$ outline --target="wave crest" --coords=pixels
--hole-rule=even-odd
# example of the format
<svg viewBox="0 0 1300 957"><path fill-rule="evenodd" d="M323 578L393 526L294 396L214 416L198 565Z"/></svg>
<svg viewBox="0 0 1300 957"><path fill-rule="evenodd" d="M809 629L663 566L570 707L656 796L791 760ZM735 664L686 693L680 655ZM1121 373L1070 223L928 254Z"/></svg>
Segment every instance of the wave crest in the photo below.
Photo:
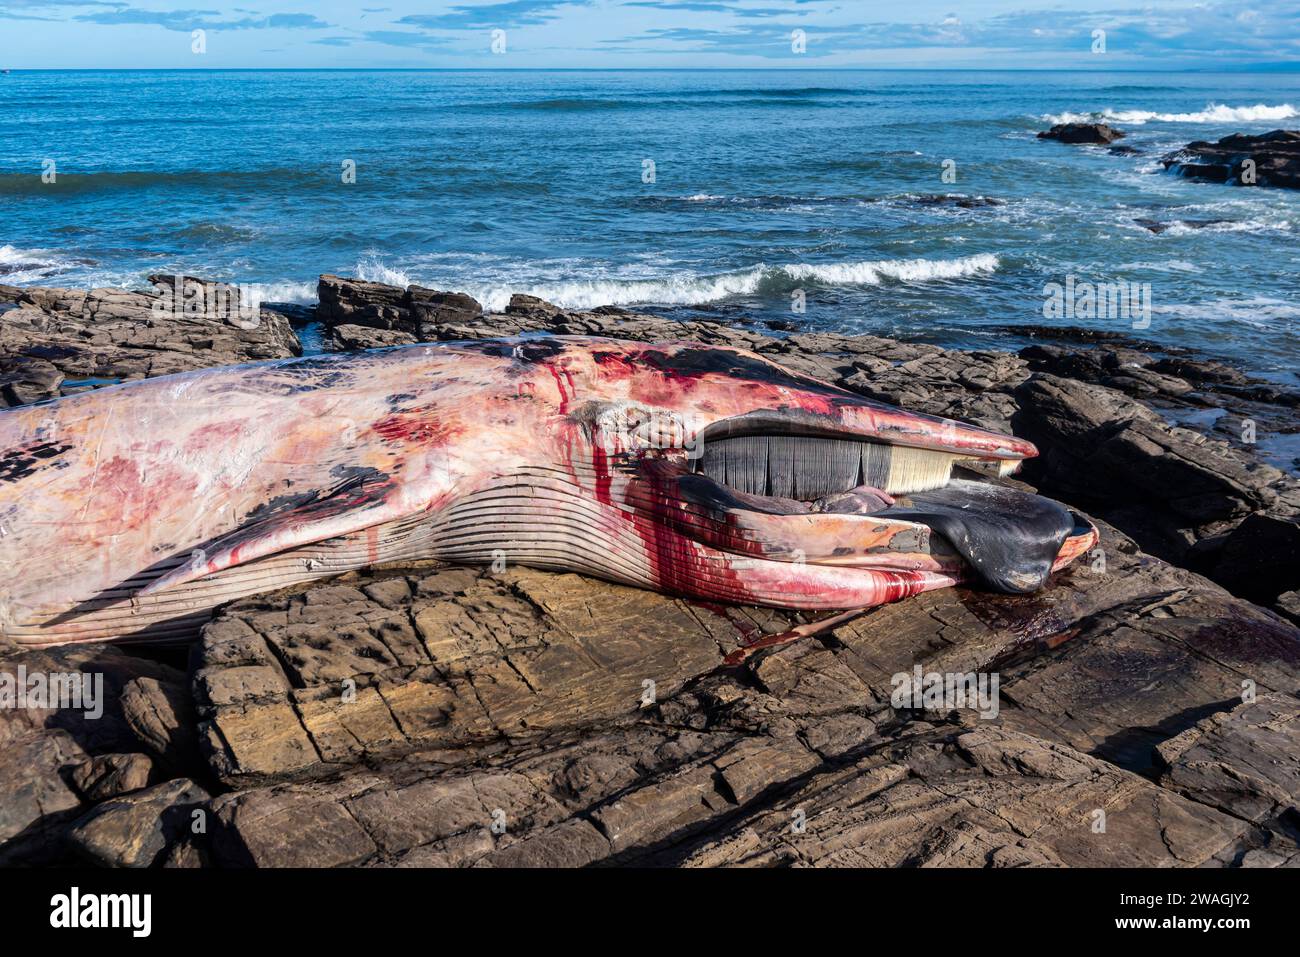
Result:
<svg viewBox="0 0 1300 957"><path fill-rule="evenodd" d="M512 282L492 284L469 284L445 277L431 283L441 288L453 288L470 293L490 311L502 311L513 293L534 295L567 309L588 309L606 305L702 305L735 296L787 296L796 289L823 286L872 286L892 282L909 283L960 279L995 272L999 265L998 256L986 253L946 260L909 259L820 264L757 265L746 269L706 275L685 273L642 279L600 277L551 282ZM358 278L401 286L415 282L407 271L387 265L374 255L357 262Z"/></svg>
<svg viewBox="0 0 1300 957"><path fill-rule="evenodd" d="M1203 110L1189 113L1164 113L1142 110L1114 110L1109 108L1085 113L1066 112L1045 115L1040 119L1052 124L1106 121L1140 125L1150 122L1197 123L1217 123L1221 124L1280 121L1300 116L1300 110L1288 103L1272 106L1261 104L1234 107L1221 104L1210 103Z"/></svg>
<svg viewBox="0 0 1300 957"><path fill-rule="evenodd" d="M36 284L77 266L89 264L89 260L70 259L50 250L42 249L25 249L6 244L0 247L0 282L17 285Z"/></svg>

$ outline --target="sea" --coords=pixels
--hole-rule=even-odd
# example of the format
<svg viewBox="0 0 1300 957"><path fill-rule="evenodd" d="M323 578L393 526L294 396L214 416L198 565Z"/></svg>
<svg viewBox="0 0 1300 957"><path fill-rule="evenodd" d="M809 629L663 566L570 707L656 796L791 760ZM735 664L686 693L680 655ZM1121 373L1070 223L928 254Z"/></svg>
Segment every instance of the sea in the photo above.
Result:
<svg viewBox="0 0 1300 957"><path fill-rule="evenodd" d="M1293 385L1300 365L1300 192L1190 181L1165 170L1160 160L1192 141L1300 126L1300 73L773 71L16 71L0 77L0 284L148 288L148 274L184 274L236 283L266 301L312 303L321 272L468 292L494 310L522 291L577 309L611 304L766 327L872 333L965 348L1016 348L1025 325L1084 326L1230 358L1258 376ZM1125 132L1122 151L1039 140L1037 132L1070 120L1102 120ZM1085 307L1059 294L1082 284L1132 292L1133 311Z"/></svg>

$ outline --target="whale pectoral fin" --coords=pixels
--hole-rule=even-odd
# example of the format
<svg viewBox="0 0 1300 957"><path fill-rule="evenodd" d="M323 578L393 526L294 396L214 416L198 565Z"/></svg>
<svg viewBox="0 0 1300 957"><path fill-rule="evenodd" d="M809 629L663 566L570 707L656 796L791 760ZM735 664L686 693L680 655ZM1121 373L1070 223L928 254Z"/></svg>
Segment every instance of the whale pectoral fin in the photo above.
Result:
<svg viewBox="0 0 1300 957"><path fill-rule="evenodd" d="M191 551L189 559L140 589L139 595L148 596L263 557L395 521L428 510L430 498L380 472L367 469L353 474L332 489L301 498L292 505L274 507L231 532L197 546Z"/></svg>

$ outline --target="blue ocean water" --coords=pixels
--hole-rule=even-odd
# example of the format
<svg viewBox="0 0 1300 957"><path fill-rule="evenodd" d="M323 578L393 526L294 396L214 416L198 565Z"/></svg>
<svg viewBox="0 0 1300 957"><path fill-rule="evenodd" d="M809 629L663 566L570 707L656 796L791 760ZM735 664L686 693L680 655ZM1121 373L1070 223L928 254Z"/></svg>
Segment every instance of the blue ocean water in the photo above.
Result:
<svg viewBox="0 0 1300 957"><path fill-rule="evenodd" d="M1299 194L1185 181L1161 170L1158 158L1188 141L1300 125L1300 75L794 71L676 72L50 72L0 76L0 283L144 286L148 272L184 273L261 286L268 299L309 301L322 271L467 291L497 308L514 292L530 292L568 306L631 304L815 328L883 333L969 347L1003 348L1007 324L1042 322L1046 285L1066 281L1150 283L1151 325L1133 334L1231 356L1259 373L1292 382L1300 355ZM1129 155L1035 139L1052 121L1094 113L1128 132ZM1130 319L1075 317L1051 321L1133 332ZM952 197L986 197L997 204L955 203ZM55 161L55 182L41 180L48 159ZM347 160L355 164L355 183L343 182ZM807 310L793 311L800 290Z"/></svg>

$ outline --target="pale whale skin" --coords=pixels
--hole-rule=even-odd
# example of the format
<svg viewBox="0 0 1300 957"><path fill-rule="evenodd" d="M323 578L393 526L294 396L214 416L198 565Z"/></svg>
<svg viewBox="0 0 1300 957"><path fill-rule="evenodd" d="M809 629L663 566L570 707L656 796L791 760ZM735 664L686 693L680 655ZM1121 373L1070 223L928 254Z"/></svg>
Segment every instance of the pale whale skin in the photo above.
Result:
<svg viewBox="0 0 1300 957"><path fill-rule="evenodd" d="M699 471L699 450L720 437L759 434L777 450L791 435L835 439L841 458L848 440L872 444L876 459L924 448L1006 466L1037 453L1028 442L954 422L905 412L792 373L752 353L688 342L649 345L597 338L555 337L431 344L240 365L128 383L0 413L0 634L24 646L116 639L173 639L192 636L218 605L236 598L380 563L425 558L474 563L512 563L587 573L615 581L713 601L812 609L856 608L883 603L978 576L971 563L925 525L879 513L818 512L790 498L735 495ZM1085 524L1050 544L1049 566L1059 567L1092 546L1097 534ZM812 466L795 461L793 482L825 481Z"/></svg>

